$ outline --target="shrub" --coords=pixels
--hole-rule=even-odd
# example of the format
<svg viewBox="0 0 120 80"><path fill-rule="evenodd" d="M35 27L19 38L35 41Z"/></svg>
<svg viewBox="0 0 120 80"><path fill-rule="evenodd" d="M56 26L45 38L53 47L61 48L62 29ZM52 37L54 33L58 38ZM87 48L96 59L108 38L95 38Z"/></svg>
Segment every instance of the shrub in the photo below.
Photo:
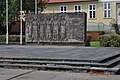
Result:
<svg viewBox="0 0 120 80"><path fill-rule="evenodd" d="M9 41L10 42L20 42L20 35L9 35L9 39L8 37ZM5 42L6 40L6 35L0 35L0 42ZM23 43L25 40L25 36L23 36Z"/></svg>
<svg viewBox="0 0 120 80"><path fill-rule="evenodd" d="M114 34L115 35L111 35L111 46L116 47L120 47L120 35Z"/></svg>
<svg viewBox="0 0 120 80"><path fill-rule="evenodd" d="M0 42L5 42L6 38L6 36L4 35L0 35Z"/></svg>
<svg viewBox="0 0 120 80"><path fill-rule="evenodd" d="M116 34L110 34L112 35L104 34L106 35L101 35L100 38L100 45L106 47L120 47L120 35Z"/></svg>
<svg viewBox="0 0 120 80"><path fill-rule="evenodd" d="M90 42L92 38L92 36L88 34L86 37L86 42L85 46L90 46Z"/></svg>

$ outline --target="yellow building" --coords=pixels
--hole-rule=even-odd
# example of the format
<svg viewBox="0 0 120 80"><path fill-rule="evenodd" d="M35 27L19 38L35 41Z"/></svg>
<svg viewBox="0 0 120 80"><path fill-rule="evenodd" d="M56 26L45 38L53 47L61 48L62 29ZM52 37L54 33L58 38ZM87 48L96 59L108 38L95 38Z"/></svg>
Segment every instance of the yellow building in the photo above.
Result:
<svg viewBox="0 0 120 80"><path fill-rule="evenodd" d="M120 0L49 0L48 5L47 3L47 7L44 12L45 13L59 13L74 12L86 12L87 14L87 26L88 24L87 29L89 31L104 30L109 30L110 28L110 23L113 19L117 20L119 25L120 25Z"/></svg>

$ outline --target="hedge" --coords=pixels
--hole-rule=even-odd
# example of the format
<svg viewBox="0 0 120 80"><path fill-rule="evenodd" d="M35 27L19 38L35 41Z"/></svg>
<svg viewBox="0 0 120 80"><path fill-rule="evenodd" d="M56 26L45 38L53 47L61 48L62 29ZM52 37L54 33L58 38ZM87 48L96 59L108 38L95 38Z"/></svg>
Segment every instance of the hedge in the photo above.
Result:
<svg viewBox="0 0 120 80"><path fill-rule="evenodd" d="M106 35L101 35L100 38L100 45L106 47L120 47L120 35L116 34L112 34L110 35L108 34L104 34Z"/></svg>
<svg viewBox="0 0 120 80"><path fill-rule="evenodd" d="M10 42L20 42L20 35L9 35L9 39L8 37L9 41ZM5 42L6 40L6 35L0 35L0 42ZM23 42L25 42L25 36L23 36Z"/></svg>

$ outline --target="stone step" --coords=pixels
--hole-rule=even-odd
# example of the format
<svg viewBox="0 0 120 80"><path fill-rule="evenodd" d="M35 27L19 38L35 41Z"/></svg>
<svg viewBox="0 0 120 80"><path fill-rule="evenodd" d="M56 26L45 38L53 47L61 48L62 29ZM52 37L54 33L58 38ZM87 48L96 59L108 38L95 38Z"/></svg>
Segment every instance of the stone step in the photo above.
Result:
<svg viewBox="0 0 120 80"><path fill-rule="evenodd" d="M105 61L103 60L104 61L100 60L91 60L93 59L89 60L85 60L81 59L83 60L77 59L65 59L51 58L29 58L23 57L25 58L15 57L0 57L0 60L29 60L42 61L64 61L77 62L83 62L96 63L103 63ZM106 60L106 62L107 62L107 61Z"/></svg>
<svg viewBox="0 0 120 80"><path fill-rule="evenodd" d="M114 55L110 57L108 57L104 59L99 61L101 63L105 63L115 59L120 57L120 54L115 54L117 55Z"/></svg>
<svg viewBox="0 0 120 80"><path fill-rule="evenodd" d="M41 70L53 70L66 71L76 72L77 71L82 72L86 72L90 71L90 68L88 67L76 67L61 65L56 65L58 66L50 65L39 65L25 64L7 64L1 63L0 66L1 68L14 69L19 69L17 68L24 69L28 69Z"/></svg>
<svg viewBox="0 0 120 80"><path fill-rule="evenodd" d="M120 64L120 57L113 59L112 60L105 63L104 64L108 66L105 66L111 68L116 66Z"/></svg>
<svg viewBox="0 0 120 80"><path fill-rule="evenodd" d="M120 68L120 62L118 65L113 68Z"/></svg>
<svg viewBox="0 0 120 80"><path fill-rule="evenodd" d="M63 61L76 62L91 62L89 63L94 62L96 63L98 61L94 60L87 60L73 59L65 59L51 58L36 58L32 57L34 58L29 58L23 57L25 58L17 57L0 57L0 60L29 60L42 61Z"/></svg>
<svg viewBox="0 0 120 80"><path fill-rule="evenodd" d="M45 57L47 58L43 57L45 58L41 57L43 58L37 57L39 58L34 57L28 58L30 57L21 57L23 58L19 57L0 57L0 60L7 60L5 59L12 60L30 60L43 61L63 61L67 62L65 61L72 62L83 62L96 63L105 63L112 60L117 58L120 57L120 54L116 54L112 56L108 56L104 59L79 59L75 58L77 59L67 58L49 58Z"/></svg>
<svg viewBox="0 0 120 80"><path fill-rule="evenodd" d="M75 66L83 66L96 67L106 67L107 65L96 63L82 62L69 62L65 61L67 62L61 61L63 62L59 61L39 61L29 60L31 61L27 60L0 60L0 63L4 63L9 64L7 63L12 64L31 64L35 65L33 64L38 65L51 65L49 64L54 65L62 65Z"/></svg>
<svg viewBox="0 0 120 80"><path fill-rule="evenodd" d="M3 68L9 68L12 69L10 68L15 69L17 68L18 70L18 68L21 69L27 69L42 70L56 70L63 71L78 72L86 73L89 72L107 72L109 74L114 74L118 73L118 72L120 69L120 68L105 68L91 67L92 68L88 67L77 67L67 66L63 65L65 66L61 65L54 66L50 65L38 65L24 64L6 64L2 63L1 65L0 63L0 67Z"/></svg>
<svg viewBox="0 0 120 80"><path fill-rule="evenodd" d="M46 64L50 65L48 64L57 65L62 65L75 66L83 66L96 67L104 67L111 68L117 65L119 65L120 61L120 57L117 58L112 60L105 63L96 63L82 62L77 62L63 61L43 61L29 60L20 60L22 59L18 60L14 60L10 59L11 60L7 59L2 59L1 58L0 63L5 63L8 64L6 63L13 64L33 64L38 65L36 64L41 65L48 65Z"/></svg>
<svg viewBox="0 0 120 80"><path fill-rule="evenodd" d="M90 68L91 72L108 72L108 74L112 74L112 75L116 74L120 74L120 68L105 68L97 67L94 67Z"/></svg>
<svg viewBox="0 0 120 80"><path fill-rule="evenodd" d="M120 62L118 65L113 68L119 68L120 68L120 66ZM120 74L120 69L119 70L119 72L118 70L116 74Z"/></svg>

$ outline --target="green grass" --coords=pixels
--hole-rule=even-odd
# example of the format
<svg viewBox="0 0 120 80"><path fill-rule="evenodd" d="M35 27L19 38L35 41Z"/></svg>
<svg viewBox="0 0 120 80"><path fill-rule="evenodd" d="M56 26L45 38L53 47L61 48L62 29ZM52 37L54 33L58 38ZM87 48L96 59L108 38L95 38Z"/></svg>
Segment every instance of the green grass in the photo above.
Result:
<svg viewBox="0 0 120 80"><path fill-rule="evenodd" d="M98 41L91 41L90 43L91 47L100 47L100 42Z"/></svg>

